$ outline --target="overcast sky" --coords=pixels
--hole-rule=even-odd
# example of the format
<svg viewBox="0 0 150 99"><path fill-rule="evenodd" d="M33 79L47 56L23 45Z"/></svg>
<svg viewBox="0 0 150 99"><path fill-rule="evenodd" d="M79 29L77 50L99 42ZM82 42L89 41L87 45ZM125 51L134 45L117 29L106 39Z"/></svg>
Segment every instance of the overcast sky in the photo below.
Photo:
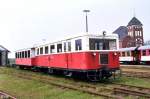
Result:
<svg viewBox="0 0 150 99"><path fill-rule="evenodd" d="M46 39L46 41L54 40L58 38L62 38L67 35L71 35L82 32L85 32L85 15L83 12L84 9L88 9L91 11L88 15L89 27L89 31L90 33L101 32L104 30L110 33L111 33L120 26L126 26L130 20L131 20L134 15L134 11L135 12L135 16L142 22L144 31L144 40L150 40L150 35L149 37L150 29L150 0L0 0L0 45L2 45L8 49L12 52L16 50L28 47L30 47L37 43L42 42L43 39Z"/></svg>

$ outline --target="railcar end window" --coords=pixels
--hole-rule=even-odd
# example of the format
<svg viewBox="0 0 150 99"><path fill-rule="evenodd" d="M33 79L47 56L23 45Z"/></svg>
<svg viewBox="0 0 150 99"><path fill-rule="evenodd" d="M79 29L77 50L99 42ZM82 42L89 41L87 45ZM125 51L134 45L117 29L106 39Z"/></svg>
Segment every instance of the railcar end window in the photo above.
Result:
<svg viewBox="0 0 150 99"><path fill-rule="evenodd" d="M45 49L45 54L48 54L48 46L46 46Z"/></svg>
<svg viewBox="0 0 150 99"><path fill-rule="evenodd" d="M76 40L75 41L75 50L82 50L82 40L80 39Z"/></svg>
<svg viewBox="0 0 150 99"><path fill-rule="evenodd" d="M40 50L40 54L43 54L43 47L41 47Z"/></svg>
<svg viewBox="0 0 150 99"><path fill-rule="evenodd" d="M116 45L116 40L114 39L102 39L90 38L89 41L89 49L92 50L113 50L117 48Z"/></svg>
<svg viewBox="0 0 150 99"><path fill-rule="evenodd" d="M55 45L51 45L50 48L50 53L54 53L55 47Z"/></svg>
<svg viewBox="0 0 150 99"><path fill-rule="evenodd" d="M58 54L60 52L62 52L62 44L57 44L57 50Z"/></svg>

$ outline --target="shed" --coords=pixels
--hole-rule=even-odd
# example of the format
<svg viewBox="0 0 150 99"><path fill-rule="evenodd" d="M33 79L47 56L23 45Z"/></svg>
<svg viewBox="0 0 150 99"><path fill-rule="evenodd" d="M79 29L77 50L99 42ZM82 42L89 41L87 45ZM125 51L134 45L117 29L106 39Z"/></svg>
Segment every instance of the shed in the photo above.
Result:
<svg viewBox="0 0 150 99"><path fill-rule="evenodd" d="M0 46L0 66L3 66L8 64L8 52L10 52L10 51L1 45Z"/></svg>

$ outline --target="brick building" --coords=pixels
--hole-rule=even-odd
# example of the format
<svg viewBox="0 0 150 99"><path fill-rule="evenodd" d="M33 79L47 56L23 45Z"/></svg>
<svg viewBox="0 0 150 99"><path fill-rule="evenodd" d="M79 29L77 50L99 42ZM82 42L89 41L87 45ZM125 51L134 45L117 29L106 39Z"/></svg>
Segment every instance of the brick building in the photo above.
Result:
<svg viewBox="0 0 150 99"><path fill-rule="evenodd" d="M143 33L143 29L142 25L143 26L141 22L135 17L133 17L129 22L127 26L121 26L114 31L113 33L115 33L119 35L119 47L122 48L131 47L140 46L144 44Z"/></svg>

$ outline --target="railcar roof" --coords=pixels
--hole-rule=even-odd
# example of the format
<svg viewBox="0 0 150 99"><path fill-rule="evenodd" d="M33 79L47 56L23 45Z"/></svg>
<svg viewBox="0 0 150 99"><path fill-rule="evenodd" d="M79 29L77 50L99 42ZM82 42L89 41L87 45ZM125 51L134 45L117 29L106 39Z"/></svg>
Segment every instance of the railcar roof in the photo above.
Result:
<svg viewBox="0 0 150 99"><path fill-rule="evenodd" d="M56 40L52 41L54 40L50 41L47 41L43 43L42 42L38 44L37 44L33 47L36 47L44 45L48 45L54 43L62 42L63 41L70 40L76 38L87 36L92 37L96 36L94 37L103 37L103 34L101 33L87 33L83 32L85 33L79 33L72 35L68 35L63 38L63 39ZM118 38L118 34L108 33L106 33L105 37L113 37Z"/></svg>
<svg viewBox="0 0 150 99"><path fill-rule="evenodd" d="M131 47L127 48L120 48L119 51L132 51L136 49L138 47Z"/></svg>
<svg viewBox="0 0 150 99"><path fill-rule="evenodd" d="M144 45L146 46L141 46L140 45L139 50L150 49L150 45Z"/></svg>
<svg viewBox="0 0 150 99"><path fill-rule="evenodd" d="M99 32L101 33L88 33L82 32L84 33L79 33L72 35L68 35L66 36L62 39L52 41L48 41L39 43L33 45L33 47L26 48L18 50L15 52L27 50L41 46L46 45L47 45L60 42L73 39L76 38L83 37L84 36L95 37L93 36L98 37L103 37L103 33ZM118 34L108 33L106 33L105 37L113 37L118 38Z"/></svg>

